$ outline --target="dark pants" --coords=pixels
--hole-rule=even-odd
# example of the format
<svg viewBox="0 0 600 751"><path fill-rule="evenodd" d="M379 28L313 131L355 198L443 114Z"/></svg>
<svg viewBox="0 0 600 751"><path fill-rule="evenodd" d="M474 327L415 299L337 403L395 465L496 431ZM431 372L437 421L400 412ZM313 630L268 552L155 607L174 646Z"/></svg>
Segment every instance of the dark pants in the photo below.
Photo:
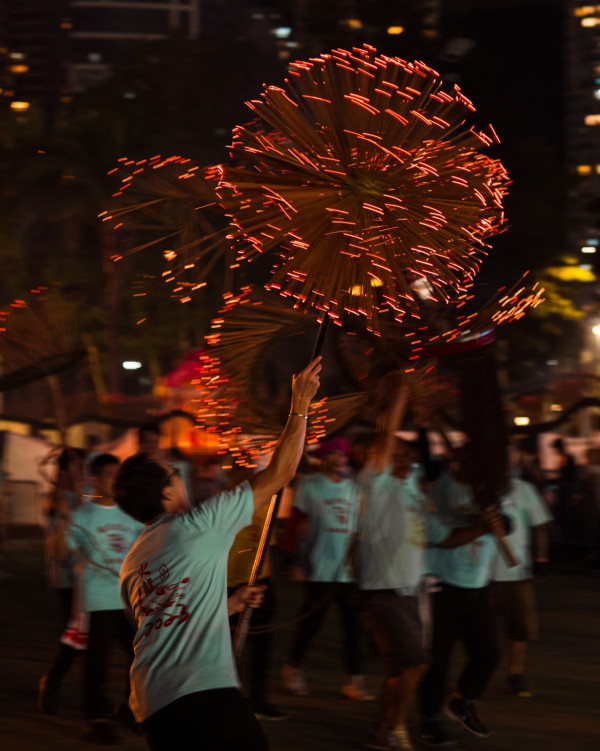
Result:
<svg viewBox="0 0 600 751"><path fill-rule="evenodd" d="M268 751L268 741L249 705L237 689L228 688L193 693L184 696L156 712L144 721L143 728L151 751L258 751Z"/></svg>
<svg viewBox="0 0 600 751"><path fill-rule="evenodd" d="M240 672L247 681L243 680L245 691L254 705L266 701L267 687L267 681L272 645L272 633L266 629L272 621L275 611L276 603L271 580L263 579L258 583L267 585L263 602L259 608L252 610L250 624L246 642L246 648L242 654L244 660L243 667ZM233 633L238 622L240 613L236 613L229 619ZM228 596L235 591L237 587L228 588Z"/></svg>
<svg viewBox="0 0 600 751"><path fill-rule="evenodd" d="M500 658L500 653L496 617L492 606L489 588L469 589L442 584L441 591L433 593L432 663L421 684L420 690L423 713L427 716L436 715L441 709L447 692L446 681L452 650L457 641L462 641L467 651L468 660L458 680L458 689L464 698L474 700L480 697L486 688Z"/></svg>
<svg viewBox="0 0 600 751"><path fill-rule="evenodd" d="M418 598L414 596L400 596L393 590L366 590L361 593L366 623L376 648L384 663L388 677L396 677L402 674L405 670L423 665L428 662L423 643L423 630L419 610Z"/></svg>
<svg viewBox="0 0 600 751"><path fill-rule="evenodd" d="M103 697L103 690L105 686L107 669L109 658L109 646L112 639L116 639L123 648L129 659L129 666L133 659L133 644L134 630L122 610L108 610L104 611L94 611L89 614L90 618L88 641L84 665L84 702L86 717L90 719L100 719L106 714L106 701ZM124 699L128 699L130 690L129 683L129 675L127 675Z"/></svg>
<svg viewBox="0 0 600 751"><path fill-rule="evenodd" d="M59 645L54 660L48 672L46 680L45 691L47 695L58 695L63 679L72 664L79 654L79 650L59 642ZM73 588L57 588L56 591L59 603L62 622L62 629L65 630L71 615L73 594Z"/></svg>
<svg viewBox="0 0 600 751"><path fill-rule="evenodd" d="M344 642L343 652L344 666L348 675L359 675L361 671L360 662L360 643L359 596L354 583L322 582L304 582L304 599L298 614L300 620L298 628L292 642L290 654L291 663L296 666L301 665L311 642L320 629L330 604L334 601L337 605L340 613Z"/></svg>

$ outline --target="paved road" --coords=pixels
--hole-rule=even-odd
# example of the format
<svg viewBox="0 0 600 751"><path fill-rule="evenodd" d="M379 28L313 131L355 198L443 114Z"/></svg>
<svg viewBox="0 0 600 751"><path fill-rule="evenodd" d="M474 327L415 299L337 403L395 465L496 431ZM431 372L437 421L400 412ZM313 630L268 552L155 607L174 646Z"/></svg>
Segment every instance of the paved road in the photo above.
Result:
<svg viewBox="0 0 600 751"><path fill-rule="evenodd" d="M480 714L493 730L493 736L484 740L465 736L459 727L448 727L458 742L457 751L588 751L600 749L600 605L598 595L600 575L587 573L583 564L572 560L558 564L549 580L537 586L541 620L541 639L531 647L529 663L530 683L535 695L533 699L516 699L500 695L501 673L496 676L486 697L480 702ZM36 709L37 682L52 659L58 633L58 614L52 594L44 586L41 545L33 541L0 542L0 645L0 750L9 751L40 749L70 751L93 748L80 740L82 725L80 710L81 665L76 665L64 684L60 716L48 718ZM376 709L373 703L353 703L341 697L339 690L342 679L339 660L340 651L336 614L331 612L309 655L308 667L312 696L305 698L289 697L280 691L278 673L290 634L289 628L276 632L272 677L274 702L291 716L286 722L264 724L274 751L358 751ZM280 621L292 620L299 593L295 585L280 585ZM117 699L122 683L124 663L117 653L112 663L111 691ZM146 748L143 740L123 729L118 748L128 751L141 751ZM366 675L370 687L376 691L381 678L377 659L368 657Z"/></svg>

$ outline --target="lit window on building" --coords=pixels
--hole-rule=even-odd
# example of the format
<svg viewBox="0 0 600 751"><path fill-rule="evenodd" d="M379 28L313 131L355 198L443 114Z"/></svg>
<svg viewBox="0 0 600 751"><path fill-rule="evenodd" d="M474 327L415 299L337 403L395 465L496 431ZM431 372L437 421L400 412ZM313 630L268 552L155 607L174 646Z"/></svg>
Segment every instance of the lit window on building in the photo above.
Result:
<svg viewBox="0 0 600 751"><path fill-rule="evenodd" d="M581 248L581 252L585 254L595 254L597 249L595 247L586 245Z"/></svg>
<svg viewBox="0 0 600 751"><path fill-rule="evenodd" d="M579 175L590 175L592 170L591 165L578 165L577 167L577 171Z"/></svg>
<svg viewBox="0 0 600 751"><path fill-rule="evenodd" d="M580 6L574 9L574 15L577 17L583 17L592 15L596 13L600 12L600 5L587 5L583 6Z"/></svg>
<svg viewBox="0 0 600 751"><path fill-rule="evenodd" d="M582 27L586 27L591 28L600 25L600 18L596 17L588 17L586 18L582 18L580 22Z"/></svg>
<svg viewBox="0 0 600 751"><path fill-rule="evenodd" d="M598 125L600 124L600 114L590 114L585 117L585 124L589 126L593 126Z"/></svg>

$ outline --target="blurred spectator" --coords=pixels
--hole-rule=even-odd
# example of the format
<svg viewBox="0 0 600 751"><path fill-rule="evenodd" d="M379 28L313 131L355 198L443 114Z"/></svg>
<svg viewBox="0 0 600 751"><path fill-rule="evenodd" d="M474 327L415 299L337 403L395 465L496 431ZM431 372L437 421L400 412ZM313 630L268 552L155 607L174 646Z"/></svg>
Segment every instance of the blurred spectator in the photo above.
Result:
<svg viewBox="0 0 600 751"><path fill-rule="evenodd" d="M248 695L254 715L260 720L276 721L287 719L286 715L271 704L268 698L268 685L267 681L272 648L272 634L269 628L276 610L276 601L271 573L272 561L268 548L257 585L265 585L264 599L261 606L252 612L250 626L246 641L247 648L244 653L246 657L248 668L242 676L242 683ZM253 513L251 525L244 528L237 534L229 554L227 576L228 596L232 595L249 582L269 508L268 504ZM239 612L229 616L233 634L240 618ZM277 541L273 529L269 541L269 548L275 545Z"/></svg>
<svg viewBox="0 0 600 751"><path fill-rule="evenodd" d="M567 452L564 441L560 436L552 442L551 446L558 455L558 467L556 472L557 492L557 498L555 516L563 536L563 541L572 541L575 536L575 516L572 512L571 505L580 489L578 485L579 476L577 466L572 455Z"/></svg>
<svg viewBox="0 0 600 751"><path fill-rule="evenodd" d="M173 480L181 505L179 510L182 512L191 509L190 499L192 490L191 485L191 464L176 446L165 450L160 448L160 441L161 433L159 424L155 422L145 422L138 428L138 437L139 453L145 454L151 461L167 464L177 470L177 475Z"/></svg>
<svg viewBox="0 0 600 751"><path fill-rule="evenodd" d="M192 484L192 494L191 496L194 507L211 497L218 494L226 489L227 485L219 457L214 456L206 459L197 469Z"/></svg>
<svg viewBox="0 0 600 751"><path fill-rule="evenodd" d="M298 532L298 578L303 578L304 598L298 613L299 623L290 646L289 657L282 670L283 683L288 691L296 695L308 695L309 691L303 667L303 662L312 641L318 633L331 603L335 601L340 611L344 641L343 663L349 678L342 688L343 694L350 699L359 700L371 699L365 688L360 666L360 632L358 610L358 595L348 555L356 528L358 509L358 490L355 482L347 477L350 446L343 438L335 438L321 444L317 452L322 464L319 472L305 478L298 489L290 522Z"/></svg>
<svg viewBox="0 0 600 751"><path fill-rule="evenodd" d="M553 518L541 496L533 484L517 478L512 478L508 493L503 499L503 507L511 516L513 527L507 539L518 561L517 565L509 567L498 551L492 569L492 593L507 641L507 666L506 693L520 697L530 697L531 693L525 683L525 662L527 643L537 638L538 627L533 584L533 574L545 575L548 564L548 538L547 525ZM535 557L530 553L534 547ZM536 544L532 546L532 535Z"/></svg>
<svg viewBox="0 0 600 751"><path fill-rule="evenodd" d="M81 588L81 610L89 614L89 631L84 670L84 698L85 712L89 726L83 738L93 743L106 744L115 740L107 714L107 702L103 695L111 639L117 639L131 662L133 658L133 642L134 630L123 612L119 591L119 574L122 561L144 527L116 505L113 496L113 484L119 465L118 459L110 454L99 454L93 461L90 468L94 495L91 502L74 511L65 530L65 541L70 551L82 559ZM124 702L118 709L125 719L131 716L128 708L129 680L127 676Z"/></svg>
<svg viewBox="0 0 600 751"><path fill-rule="evenodd" d="M82 504L83 498L85 453L82 449L65 447L57 454L53 451L44 460L39 468L40 473L54 486L44 508L47 519L47 530L45 552L46 570L50 586L56 591L61 613L62 631L64 632L72 614L78 613L78 607L74 603L74 589L76 580L74 556L70 555L64 546L64 531L73 511ZM74 645L61 640L54 660L47 674L40 679L38 705L48 714L56 714L58 710L59 694L63 679L80 650ZM57 465L56 473L54 477L46 468L55 461Z"/></svg>

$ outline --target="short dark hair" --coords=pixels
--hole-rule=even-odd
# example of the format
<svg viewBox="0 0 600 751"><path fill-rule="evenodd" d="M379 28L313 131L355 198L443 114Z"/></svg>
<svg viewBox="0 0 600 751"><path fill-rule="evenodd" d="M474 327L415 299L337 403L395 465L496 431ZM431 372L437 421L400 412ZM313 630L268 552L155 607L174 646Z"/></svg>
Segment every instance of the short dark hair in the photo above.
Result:
<svg viewBox="0 0 600 751"><path fill-rule="evenodd" d="M77 458L85 461L86 453L82 448L65 447L59 456L57 462L60 470L67 470L72 460Z"/></svg>
<svg viewBox="0 0 600 751"><path fill-rule="evenodd" d="M139 453L128 458L121 465L114 482L114 499L123 511L142 523L147 523L164 511L162 503L162 492L169 482L169 473L164 466L148 458L147 454Z"/></svg>
<svg viewBox="0 0 600 751"><path fill-rule="evenodd" d="M118 458L109 453L102 453L93 458L89 465L90 474L94 477L98 477L106 466L119 464Z"/></svg>
<svg viewBox="0 0 600 751"><path fill-rule="evenodd" d="M138 434L140 435L144 433L152 433L159 436L161 435L160 427L158 423L153 421L149 421L140 425L138 429Z"/></svg>

